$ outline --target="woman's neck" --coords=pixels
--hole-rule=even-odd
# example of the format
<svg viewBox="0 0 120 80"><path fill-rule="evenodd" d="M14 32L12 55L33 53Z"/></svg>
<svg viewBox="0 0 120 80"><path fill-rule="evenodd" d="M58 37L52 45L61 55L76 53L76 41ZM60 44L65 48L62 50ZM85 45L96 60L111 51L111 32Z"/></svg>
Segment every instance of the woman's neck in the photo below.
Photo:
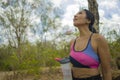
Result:
<svg viewBox="0 0 120 80"><path fill-rule="evenodd" d="M90 35L91 33L91 32L88 27L89 26L79 26L78 29L79 29L80 37L84 37Z"/></svg>

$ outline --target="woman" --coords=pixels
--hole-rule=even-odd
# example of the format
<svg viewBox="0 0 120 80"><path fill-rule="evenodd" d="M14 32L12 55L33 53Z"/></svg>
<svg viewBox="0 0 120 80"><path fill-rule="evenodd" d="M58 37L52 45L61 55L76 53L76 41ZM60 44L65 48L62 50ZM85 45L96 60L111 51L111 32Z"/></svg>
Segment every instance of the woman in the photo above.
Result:
<svg viewBox="0 0 120 80"><path fill-rule="evenodd" d="M110 58L109 48L108 47L107 42L104 37L97 33L93 27L94 22L95 20L93 14L89 11L85 9L79 12L75 15L73 20L74 26L75 26L79 29L80 35L75 40L71 40L71 45L70 56L70 60L73 66L72 67L73 80L102 80L103 77L103 80L112 80L111 75ZM101 78L100 72L98 68L100 65L101 64L102 72L102 76Z"/></svg>

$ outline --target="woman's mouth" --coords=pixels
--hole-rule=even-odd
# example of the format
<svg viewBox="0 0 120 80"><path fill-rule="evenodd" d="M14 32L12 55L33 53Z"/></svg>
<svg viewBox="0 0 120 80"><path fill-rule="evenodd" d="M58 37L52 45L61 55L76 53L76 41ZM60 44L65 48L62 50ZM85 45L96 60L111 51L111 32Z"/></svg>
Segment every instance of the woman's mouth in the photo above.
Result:
<svg viewBox="0 0 120 80"><path fill-rule="evenodd" d="M76 21L78 19L74 18L73 21Z"/></svg>

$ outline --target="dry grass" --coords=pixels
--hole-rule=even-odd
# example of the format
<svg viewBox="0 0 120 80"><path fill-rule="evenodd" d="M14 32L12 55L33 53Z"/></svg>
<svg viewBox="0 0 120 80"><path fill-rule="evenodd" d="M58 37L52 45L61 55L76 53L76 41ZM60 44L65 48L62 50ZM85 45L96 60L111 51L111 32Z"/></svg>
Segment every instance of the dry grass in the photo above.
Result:
<svg viewBox="0 0 120 80"><path fill-rule="evenodd" d="M42 71L41 71L38 73L37 74L31 73L28 71L18 71L12 72L14 71L6 72L0 72L0 80L62 80L62 73L60 68L51 69L47 68L43 68Z"/></svg>
<svg viewBox="0 0 120 80"><path fill-rule="evenodd" d="M40 74L34 74L30 73L27 71L21 71L17 72L19 71L15 72L12 71L8 72L0 72L0 80L63 80L62 77L62 73L60 68L59 67L57 68L50 68L52 69L47 68L43 68L39 73ZM112 73L113 79L113 80L120 80L120 70L116 70L112 71L113 75ZM119 78L118 79L115 77L118 77L119 75Z"/></svg>
<svg viewBox="0 0 120 80"><path fill-rule="evenodd" d="M120 80L120 70L116 70L112 71L112 74L113 80Z"/></svg>

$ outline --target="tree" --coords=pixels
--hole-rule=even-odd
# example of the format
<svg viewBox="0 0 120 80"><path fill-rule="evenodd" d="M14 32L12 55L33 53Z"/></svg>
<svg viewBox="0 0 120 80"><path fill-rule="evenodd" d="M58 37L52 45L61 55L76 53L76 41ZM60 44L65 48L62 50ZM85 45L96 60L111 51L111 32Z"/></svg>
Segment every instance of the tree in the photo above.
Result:
<svg viewBox="0 0 120 80"><path fill-rule="evenodd" d="M88 7L90 11L94 14L95 18L95 22L94 26L96 29L98 33L99 31L99 18L98 5L96 0L88 0Z"/></svg>
<svg viewBox="0 0 120 80"><path fill-rule="evenodd" d="M28 28L32 27L32 23L30 17L31 16L33 12L32 7L26 0L19 0L21 1L15 0L11 0L7 2L3 2L1 8L2 6L2 12L1 10L0 17L1 25L4 29L6 31L5 33L6 37L8 40L8 44L12 47L16 48L17 50L18 56L20 60L21 58L21 47L24 42L25 44L26 39L26 35L27 31Z"/></svg>
<svg viewBox="0 0 120 80"><path fill-rule="evenodd" d="M119 28L116 30L118 31L114 30L108 32L108 36L110 39L114 39L114 41L112 40L113 41L109 41L110 49L111 54L113 59L114 59L114 62L116 62L117 68L120 69L120 34L119 36L120 32L120 28Z"/></svg>
<svg viewBox="0 0 120 80"><path fill-rule="evenodd" d="M49 0L43 0L42 2L41 0L40 6L38 8L38 12L40 17L40 21L41 23L37 25L36 30L36 31L39 35L41 39L41 41L46 41L47 34L46 36L47 33L51 34L52 37L53 35L56 36L52 33L58 30L56 30L59 26L60 28L60 24L61 25L59 21L60 21L60 18L61 14L65 13L63 11L63 10L58 7L53 7L53 3Z"/></svg>
<svg viewBox="0 0 120 80"><path fill-rule="evenodd" d="M22 57L21 59L22 53L22 48L25 43L27 43L28 37L27 39L27 34L28 30L33 31L33 30L35 31L37 35L41 35L39 36L45 38L40 40L43 41L43 45L45 45L44 40L46 43L46 33L56 29L58 25L60 26L57 21L56 18L57 20L60 16L59 12L56 12L61 9L52 6L53 4L48 0L38 0L31 2L28 1L30 0L8 0L7 2L1 1L0 2L1 3L0 7L2 11L0 13L0 26L1 24L0 29L2 26L5 31L5 34L7 41L8 39L8 44L12 47L10 48L15 48L17 52L17 56L18 56L20 62L22 61ZM35 19L39 19L39 22L37 23L33 20L37 20ZM40 46L42 46L41 44Z"/></svg>

